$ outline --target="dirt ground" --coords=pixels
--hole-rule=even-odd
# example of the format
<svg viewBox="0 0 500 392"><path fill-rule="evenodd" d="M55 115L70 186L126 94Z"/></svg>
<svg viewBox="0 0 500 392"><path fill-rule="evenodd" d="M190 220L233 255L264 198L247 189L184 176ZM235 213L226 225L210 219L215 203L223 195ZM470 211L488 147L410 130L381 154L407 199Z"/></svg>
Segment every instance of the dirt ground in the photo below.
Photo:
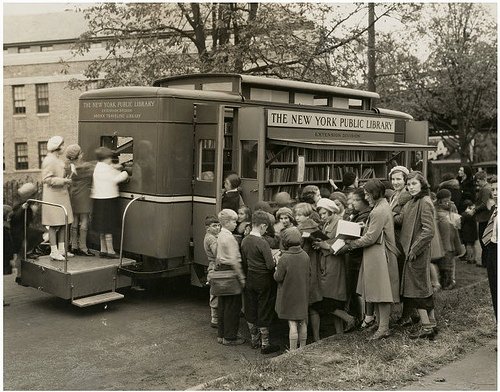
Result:
<svg viewBox="0 0 500 392"><path fill-rule="evenodd" d="M88 308L77 308L67 302L31 288L18 286L12 275L4 277L4 297L11 305L4 308L4 390L169 390L186 388L234 371L246 364L260 361L263 357L258 350L253 350L247 345L232 347L222 346L216 342L216 330L209 327L208 291L195 288L184 282L165 290L138 292L129 291L125 293L125 299L108 305Z"/></svg>

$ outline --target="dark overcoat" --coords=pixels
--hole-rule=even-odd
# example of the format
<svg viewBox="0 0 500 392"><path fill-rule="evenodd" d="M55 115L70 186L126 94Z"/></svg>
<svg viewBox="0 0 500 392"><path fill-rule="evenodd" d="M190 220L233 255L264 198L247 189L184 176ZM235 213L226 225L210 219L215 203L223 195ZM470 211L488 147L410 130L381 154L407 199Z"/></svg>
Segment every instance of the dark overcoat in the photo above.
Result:
<svg viewBox="0 0 500 392"><path fill-rule="evenodd" d="M283 250L283 253L278 263L274 274L274 278L278 283L277 295L275 309L277 314L280 319L289 320L306 320L308 315L309 296L308 292L309 288L309 258L306 252L302 250L300 246L292 246L287 250Z"/></svg>
<svg viewBox="0 0 500 392"><path fill-rule="evenodd" d="M303 250L307 253L310 259L309 266L309 304L311 304L322 300L323 298L321 291L319 279L320 273L320 253L312 247L312 240L309 238L304 238L302 246ZM301 231L302 234L307 233L311 233L319 229L318 223L309 217L308 219L298 224L297 228Z"/></svg>
<svg viewBox="0 0 500 392"><path fill-rule="evenodd" d="M343 255L334 255L331 250L320 249L320 285L322 296L340 301L347 301L346 278L346 272L345 259ZM337 215L333 215L331 220L324 225L323 232L331 239L324 241L330 245L335 242L335 238L338 222L341 218Z"/></svg>
<svg viewBox="0 0 500 392"><path fill-rule="evenodd" d="M402 277L401 288L401 295L410 298L426 298L433 294L433 291L430 278L431 242L436 233L435 228L435 213L433 204L429 196L418 197L418 195L405 205L401 213L400 218L402 226L400 239L406 258L411 250L416 255L416 259L410 262L405 260Z"/></svg>

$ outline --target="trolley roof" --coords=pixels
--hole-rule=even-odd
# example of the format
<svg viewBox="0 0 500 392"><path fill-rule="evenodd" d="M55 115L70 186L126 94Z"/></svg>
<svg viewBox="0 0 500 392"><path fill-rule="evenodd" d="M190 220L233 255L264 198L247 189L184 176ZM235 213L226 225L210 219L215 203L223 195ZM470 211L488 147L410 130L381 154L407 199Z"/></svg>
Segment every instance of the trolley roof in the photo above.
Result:
<svg viewBox="0 0 500 392"><path fill-rule="evenodd" d="M237 74L225 73L215 73L206 74L191 74L166 77L155 81L153 86L164 86L174 81L197 81L204 80L213 82L218 81L228 81L232 80L237 82L236 85L240 90L232 92L242 94L244 86L264 87L276 89L303 91L330 94L336 96L358 97L365 98L380 98L379 94L372 92L342 87L337 87L326 85L307 82L270 78L259 76Z"/></svg>

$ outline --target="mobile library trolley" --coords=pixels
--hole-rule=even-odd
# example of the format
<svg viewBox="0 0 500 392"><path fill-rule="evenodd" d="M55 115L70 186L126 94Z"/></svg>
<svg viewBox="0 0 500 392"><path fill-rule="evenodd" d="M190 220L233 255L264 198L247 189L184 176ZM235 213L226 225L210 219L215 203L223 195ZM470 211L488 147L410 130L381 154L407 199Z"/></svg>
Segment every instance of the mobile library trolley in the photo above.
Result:
<svg viewBox="0 0 500 392"><path fill-rule="evenodd" d="M389 168L395 164L411 165L420 158L423 171L427 169L426 155L428 134L426 122L413 121L409 114L375 107L377 93L318 84L237 74L196 74L169 77L157 80L152 87L130 87L101 89L83 93L80 98L79 123L79 142L86 157L90 159L97 146L109 146L115 153L115 158L132 169L131 181L121 185L120 199L124 210L131 200L137 200L128 210L121 240L122 252L138 261L134 264L117 266L117 274L132 277L167 277L191 274L192 284L203 284L207 260L203 249L204 217L219 212L224 177L227 172L236 172L242 179L243 200L251 207L261 200L271 201L277 192L286 191L296 198L307 184L326 185L330 179L340 182L345 171L355 171L362 182L372 178L386 179Z"/></svg>

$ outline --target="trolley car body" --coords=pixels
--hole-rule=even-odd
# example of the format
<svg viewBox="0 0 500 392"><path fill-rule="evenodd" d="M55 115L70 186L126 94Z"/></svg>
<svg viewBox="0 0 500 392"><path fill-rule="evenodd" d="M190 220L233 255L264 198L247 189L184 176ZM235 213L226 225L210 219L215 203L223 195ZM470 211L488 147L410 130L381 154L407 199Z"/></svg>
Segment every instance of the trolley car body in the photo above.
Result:
<svg viewBox="0 0 500 392"><path fill-rule="evenodd" d="M408 166L416 152L427 150L427 123L414 121L410 115L400 112L375 108L374 101L380 96L372 92L309 83L235 74L197 74L164 78L155 82L152 87L134 87L110 88L85 92L80 96L78 138L86 159L92 159L97 146L109 146L115 153L117 160L133 167L130 182L120 185L120 200L123 208L133 197L144 196L130 210L124 230L123 251L141 262L136 271L124 269L123 273L133 276L169 277L191 273L192 284L204 284L204 268L208 263L203 249L204 217L219 212L224 177L227 172L235 172L240 176L243 200L251 207L261 200L270 201L276 192L286 190L295 197L306 184L328 184L329 177L340 181L343 171L353 168L362 180L375 177L385 178L392 161ZM427 167L426 154L422 154L422 171Z"/></svg>

